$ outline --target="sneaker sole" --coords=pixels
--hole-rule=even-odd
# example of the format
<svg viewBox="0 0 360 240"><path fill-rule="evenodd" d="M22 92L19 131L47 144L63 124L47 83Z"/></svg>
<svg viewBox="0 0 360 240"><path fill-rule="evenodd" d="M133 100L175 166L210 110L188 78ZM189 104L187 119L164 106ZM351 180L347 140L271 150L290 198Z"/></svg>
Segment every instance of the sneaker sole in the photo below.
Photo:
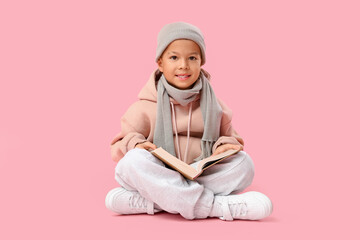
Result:
<svg viewBox="0 0 360 240"><path fill-rule="evenodd" d="M252 192L254 198L258 200L260 202L264 203L263 206L264 212L264 216L258 219L254 219L254 220L258 220L270 216L273 210L273 206L271 200L265 195L259 192Z"/></svg>

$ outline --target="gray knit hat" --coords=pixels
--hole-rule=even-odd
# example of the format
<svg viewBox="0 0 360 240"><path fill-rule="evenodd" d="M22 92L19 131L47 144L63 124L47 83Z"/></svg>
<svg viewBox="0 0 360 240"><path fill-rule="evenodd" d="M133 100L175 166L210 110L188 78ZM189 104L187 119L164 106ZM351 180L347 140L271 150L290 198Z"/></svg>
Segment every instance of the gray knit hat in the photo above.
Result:
<svg viewBox="0 0 360 240"><path fill-rule="evenodd" d="M201 66L205 63L206 58L205 57L205 44L203 34L199 28L191 24L183 22L175 22L166 25L161 29L159 33L157 38L156 61L157 62L163 52L172 41L179 39L188 39L193 41L197 43L200 48L201 52Z"/></svg>

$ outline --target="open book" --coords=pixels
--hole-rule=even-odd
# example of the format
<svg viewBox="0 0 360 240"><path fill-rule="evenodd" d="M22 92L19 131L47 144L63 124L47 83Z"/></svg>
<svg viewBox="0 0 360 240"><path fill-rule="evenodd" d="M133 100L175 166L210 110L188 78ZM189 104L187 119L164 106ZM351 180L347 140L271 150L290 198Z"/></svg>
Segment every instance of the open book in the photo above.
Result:
<svg viewBox="0 0 360 240"><path fill-rule="evenodd" d="M180 160L172 155L162 148L161 147L151 151L152 154L169 166L174 169L181 173L182 175L188 179L193 180L202 174L204 170L229 157L230 156L235 154L241 150L228 150L224 152L198 161L190 165Z"/></svg>

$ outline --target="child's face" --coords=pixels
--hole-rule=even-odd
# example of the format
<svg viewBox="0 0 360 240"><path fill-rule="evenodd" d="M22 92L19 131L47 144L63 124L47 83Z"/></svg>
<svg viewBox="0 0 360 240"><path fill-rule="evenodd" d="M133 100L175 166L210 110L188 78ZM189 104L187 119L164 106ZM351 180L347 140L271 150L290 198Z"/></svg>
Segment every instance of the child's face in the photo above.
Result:
<svg viewBox="0 0 360 240"><path fill-rule="evenodd" d="M201 51L199 46L193 41L185 39L178 39L169 44L158 61L158 65L159 69L164 75L169 84L179 89L186 89L190 88L195 83L199 76L201 69Z"/></svg>

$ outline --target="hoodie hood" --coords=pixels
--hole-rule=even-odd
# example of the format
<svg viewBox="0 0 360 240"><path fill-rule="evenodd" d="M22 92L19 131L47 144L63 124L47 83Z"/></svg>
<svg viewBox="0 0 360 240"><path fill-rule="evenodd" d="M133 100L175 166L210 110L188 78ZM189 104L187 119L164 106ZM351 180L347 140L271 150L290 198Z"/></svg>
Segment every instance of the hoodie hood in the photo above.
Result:
<svg viewBox="0 0 360 240"><path fill-rule="evenodd" d="M155 74L156 70L154 70L151 74L149 79L138 95L139 100L146 100L154 102L157 102L157 90L155 84Z"/></svg>

